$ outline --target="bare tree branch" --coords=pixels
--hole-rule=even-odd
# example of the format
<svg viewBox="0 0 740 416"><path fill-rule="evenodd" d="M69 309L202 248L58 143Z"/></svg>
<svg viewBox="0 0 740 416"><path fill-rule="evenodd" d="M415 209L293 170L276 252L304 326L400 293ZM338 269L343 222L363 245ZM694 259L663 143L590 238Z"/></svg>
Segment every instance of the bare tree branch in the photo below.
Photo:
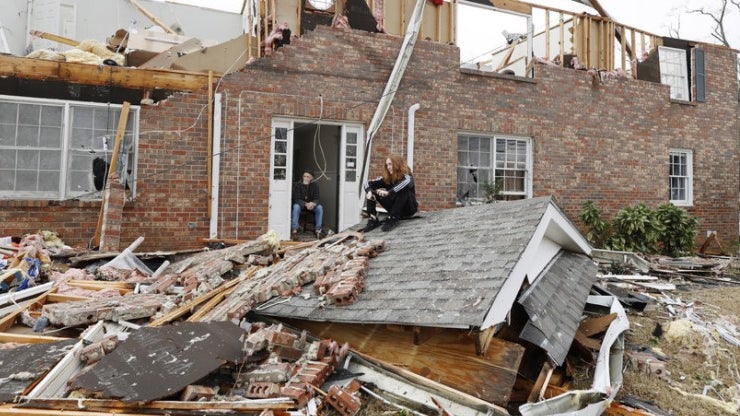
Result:
<svg viewBox="0 0 740 416"><path fill-rule="evenodd" d="M727 10L728 0L721 0L721 5L719 9L715 11L710 11L703 7L699 9L689 10L688 13L700 14L711 18L714 23L714 27L711 36L725 46L729 47L730 46L725 33L724 22ZM729 0L734 6L740 7L740 0Z"/></svg>

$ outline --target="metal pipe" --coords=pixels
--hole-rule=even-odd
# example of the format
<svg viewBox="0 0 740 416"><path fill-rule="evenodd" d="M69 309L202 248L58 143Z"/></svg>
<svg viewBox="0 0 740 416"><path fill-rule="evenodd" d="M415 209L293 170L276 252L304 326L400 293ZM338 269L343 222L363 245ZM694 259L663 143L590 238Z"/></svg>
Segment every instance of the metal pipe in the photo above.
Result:
<svg viewBox="0 0 740 416"><path fill-rule="evenodd" d="M415 113L420 107L420 103L416 103L409 107L408 114L408 120L407 127L408 131L407 136L407 164L413 173L414 151L414 140L415 118Z"/></svg>

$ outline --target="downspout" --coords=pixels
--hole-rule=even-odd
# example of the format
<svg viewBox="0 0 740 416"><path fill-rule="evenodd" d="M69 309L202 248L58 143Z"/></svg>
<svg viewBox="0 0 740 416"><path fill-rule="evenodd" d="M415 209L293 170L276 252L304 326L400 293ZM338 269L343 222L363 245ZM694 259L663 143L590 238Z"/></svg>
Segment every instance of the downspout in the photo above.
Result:
<svg viewBox="0 0 740 416"><path fill-rule="evenodd" d="M397 90L413 51L420 29L424 7L426 0L416 0L416 4L408 24L406 34L392 71L370 124L368 127L364 150L364 158L361 173L361 180L358 185L358 195L361 201L364 196L363 187L367 179L369 172L370 150L373 138L386 115Z"/></svg>
<svg viewBox="0 0 740 416"><path fill-rule="evenodd" d="M221 143L222 123L221 119L222 107L221 99L223 94L217 92L214 97L213 132L212 162L211 177L211 196L210 205L211 209L209 233L209 239L217 238L218 234L219 198L219 192L220 188L219 181L221 151L220 149Z"/></svg>
<svg viewBox="0 0 740 416"><path fill-rule="evenodd" d="M26 32L26 36L24 48L24 52L27 54L32 52L31 48L32 41L32 37L30 32L32 25L33 1L34 0L27 0L27 15Z"/></svg>
<svg viewBox="0 0 740 416"><path fill-rule="evenodd" d="M415 118L415 112L420 108L420 104L416 103L409 107L408 114L408 120L407 127L408 131L407 136L408 143L407 144L407 164L413 173L414 151L414 140Z"/></svg>

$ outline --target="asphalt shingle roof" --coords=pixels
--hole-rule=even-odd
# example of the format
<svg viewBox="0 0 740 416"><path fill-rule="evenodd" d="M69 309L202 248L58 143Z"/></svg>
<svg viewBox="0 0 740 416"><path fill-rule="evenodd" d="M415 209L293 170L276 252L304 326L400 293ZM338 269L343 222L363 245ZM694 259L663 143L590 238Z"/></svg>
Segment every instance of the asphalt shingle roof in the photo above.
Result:
<svg viewBox="0 0 740 416"><path fill-rule="evenodd" d="M562 251L540 275L530 288L523 293L517 301L524 306L530 318L521 333L521 337L545 349L556 364L561 365L566 356L577 331L590 289L596 277L598 267L587 256Z"/></svg>
<svg viewBox="0 0 740 416"><path fill-rule="evenodd" d="M371 260L364 288L354 305L336 306L323 302L314 294L310 285L305 286L301 295L261 305L254 311L265 315L323 321L363 323L385 323L445 327L465 327L481 325L503 283L519 259L551 202L551 196L421 213L419 218L403 220L400 226L388 233L378 229L366 234L366 240L381 239L386 240L386 250Z"/></svg>

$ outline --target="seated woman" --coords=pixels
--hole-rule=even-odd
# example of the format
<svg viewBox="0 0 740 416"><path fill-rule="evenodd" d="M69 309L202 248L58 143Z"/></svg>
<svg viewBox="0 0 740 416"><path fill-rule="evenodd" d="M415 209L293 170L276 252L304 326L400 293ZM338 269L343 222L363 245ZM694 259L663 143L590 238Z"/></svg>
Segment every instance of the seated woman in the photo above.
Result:
<svg viewBox="0 0 740 416"><path fill-rule="evenodd" d="M386 158L382 176L367 182L364 188L366 192L367 210L370 218L362 231L367 232L381 225L377 217L376 204L378 203L385 208L389 215L382 227L382 231L389 231L397 226L401 218L413 216L417 212L418 204L416 198L414 181L410 169L402 157L394 154Z"/></svg>
<svg viewBox="0 0 740 416"><path fill-rule="evenodd" d="M292 210L291 227L292 231L291 236L296 237L298 229L300 213L304 209L314 214L315 233L318 239L322 237L323 208L319 201L319 188L317 184L313 182L314 176L311 171L305 170L302 175L302 180L294 184L292 195Z"/></svg>

